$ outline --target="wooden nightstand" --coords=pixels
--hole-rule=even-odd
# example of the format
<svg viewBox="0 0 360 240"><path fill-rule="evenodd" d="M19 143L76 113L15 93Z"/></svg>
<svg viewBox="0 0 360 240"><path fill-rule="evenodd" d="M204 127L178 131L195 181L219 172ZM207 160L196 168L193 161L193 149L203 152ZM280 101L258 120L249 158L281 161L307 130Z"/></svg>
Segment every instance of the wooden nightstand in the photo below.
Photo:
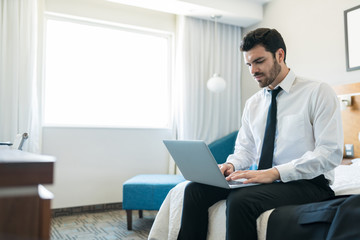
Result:
<svg viewBox="0 0 360 240"><path fill-rule="evenodd" d="M53 183L53 174L55 158L53 157L40 155L24 152L18 150L4 149L0 149L0 239L5 239L9 240L16 239L50 239L50 225L51 217L50 202L53 197L51 193L44 188L41 184L49 184Z"/></svg>

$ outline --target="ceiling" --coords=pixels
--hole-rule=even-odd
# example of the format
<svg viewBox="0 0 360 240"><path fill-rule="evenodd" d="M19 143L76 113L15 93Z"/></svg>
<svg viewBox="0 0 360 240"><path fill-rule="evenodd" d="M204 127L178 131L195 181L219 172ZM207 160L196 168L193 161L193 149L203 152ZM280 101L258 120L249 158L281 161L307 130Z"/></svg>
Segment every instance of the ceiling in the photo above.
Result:
<svg viewBox="0 0 360 240"><path fill-rule="evenodd" d="M222 16L218 20L218 22L245 27L255 24L261 21L263 16L263 5L271 1L272 0L106 0L109 1L132 6L150 9L163 12L195 17L203 19L212 20L211 16Z"/></svg>

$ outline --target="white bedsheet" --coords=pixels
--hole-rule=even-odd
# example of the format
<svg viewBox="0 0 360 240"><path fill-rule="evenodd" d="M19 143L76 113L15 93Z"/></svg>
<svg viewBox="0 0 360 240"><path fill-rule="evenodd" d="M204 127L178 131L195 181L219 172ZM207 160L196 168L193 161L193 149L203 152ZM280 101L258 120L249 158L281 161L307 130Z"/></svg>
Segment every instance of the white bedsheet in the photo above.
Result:
<svg viewBox="0 0 360 240"><path fill-rule="evenodd" d="M150 232L149 235L149 240L172 240L177 239L180 226L184 190L189 181L187 181L179 184L170 191L163 203L156 217ZM344 165L338 166L335 170L335 180L333 185L331 186L335 193L337 195L360 194L360 160L356 159L352 165ZM225 199L213 205L209 210L209 215L208 240L214 240L225 239L225 224L226 220L225 213L226 208ZM265 240L267 224L268 219L273 209L263 213L257 220L258 240Z"/></svg>

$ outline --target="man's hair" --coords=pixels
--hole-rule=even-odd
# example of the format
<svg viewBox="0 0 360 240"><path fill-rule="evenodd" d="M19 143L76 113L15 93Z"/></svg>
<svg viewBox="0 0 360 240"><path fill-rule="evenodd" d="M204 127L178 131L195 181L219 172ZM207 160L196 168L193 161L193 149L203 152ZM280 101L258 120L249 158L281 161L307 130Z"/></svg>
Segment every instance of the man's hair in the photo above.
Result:
<svg viewBox="0 0 360 240"><path fill-rule="evenodd" d="M245 35L240 46L240 50L243 52L249 51L250 50L256 46L259 45L264 46L265 50L272 53L274 58L275 58L275 54L278 49L281 48L284 50L284 61L285 63L286 55L286 46L284 41L281 35L276 29L263 28L259 28L252 31L251 31Z"/></svg>

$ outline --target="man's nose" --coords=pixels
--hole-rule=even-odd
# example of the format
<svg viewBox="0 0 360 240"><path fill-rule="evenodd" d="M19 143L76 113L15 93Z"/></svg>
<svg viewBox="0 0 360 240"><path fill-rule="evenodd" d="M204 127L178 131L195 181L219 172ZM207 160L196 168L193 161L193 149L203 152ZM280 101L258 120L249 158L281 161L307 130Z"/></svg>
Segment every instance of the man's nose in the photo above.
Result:
<svg viewBox="0 0 360 240"><path fill-rule="evenodd" d="M258 68L255 66L253 65L248 68L250 68L250 72L253 76L257 71L258 73Z"/></svg>

